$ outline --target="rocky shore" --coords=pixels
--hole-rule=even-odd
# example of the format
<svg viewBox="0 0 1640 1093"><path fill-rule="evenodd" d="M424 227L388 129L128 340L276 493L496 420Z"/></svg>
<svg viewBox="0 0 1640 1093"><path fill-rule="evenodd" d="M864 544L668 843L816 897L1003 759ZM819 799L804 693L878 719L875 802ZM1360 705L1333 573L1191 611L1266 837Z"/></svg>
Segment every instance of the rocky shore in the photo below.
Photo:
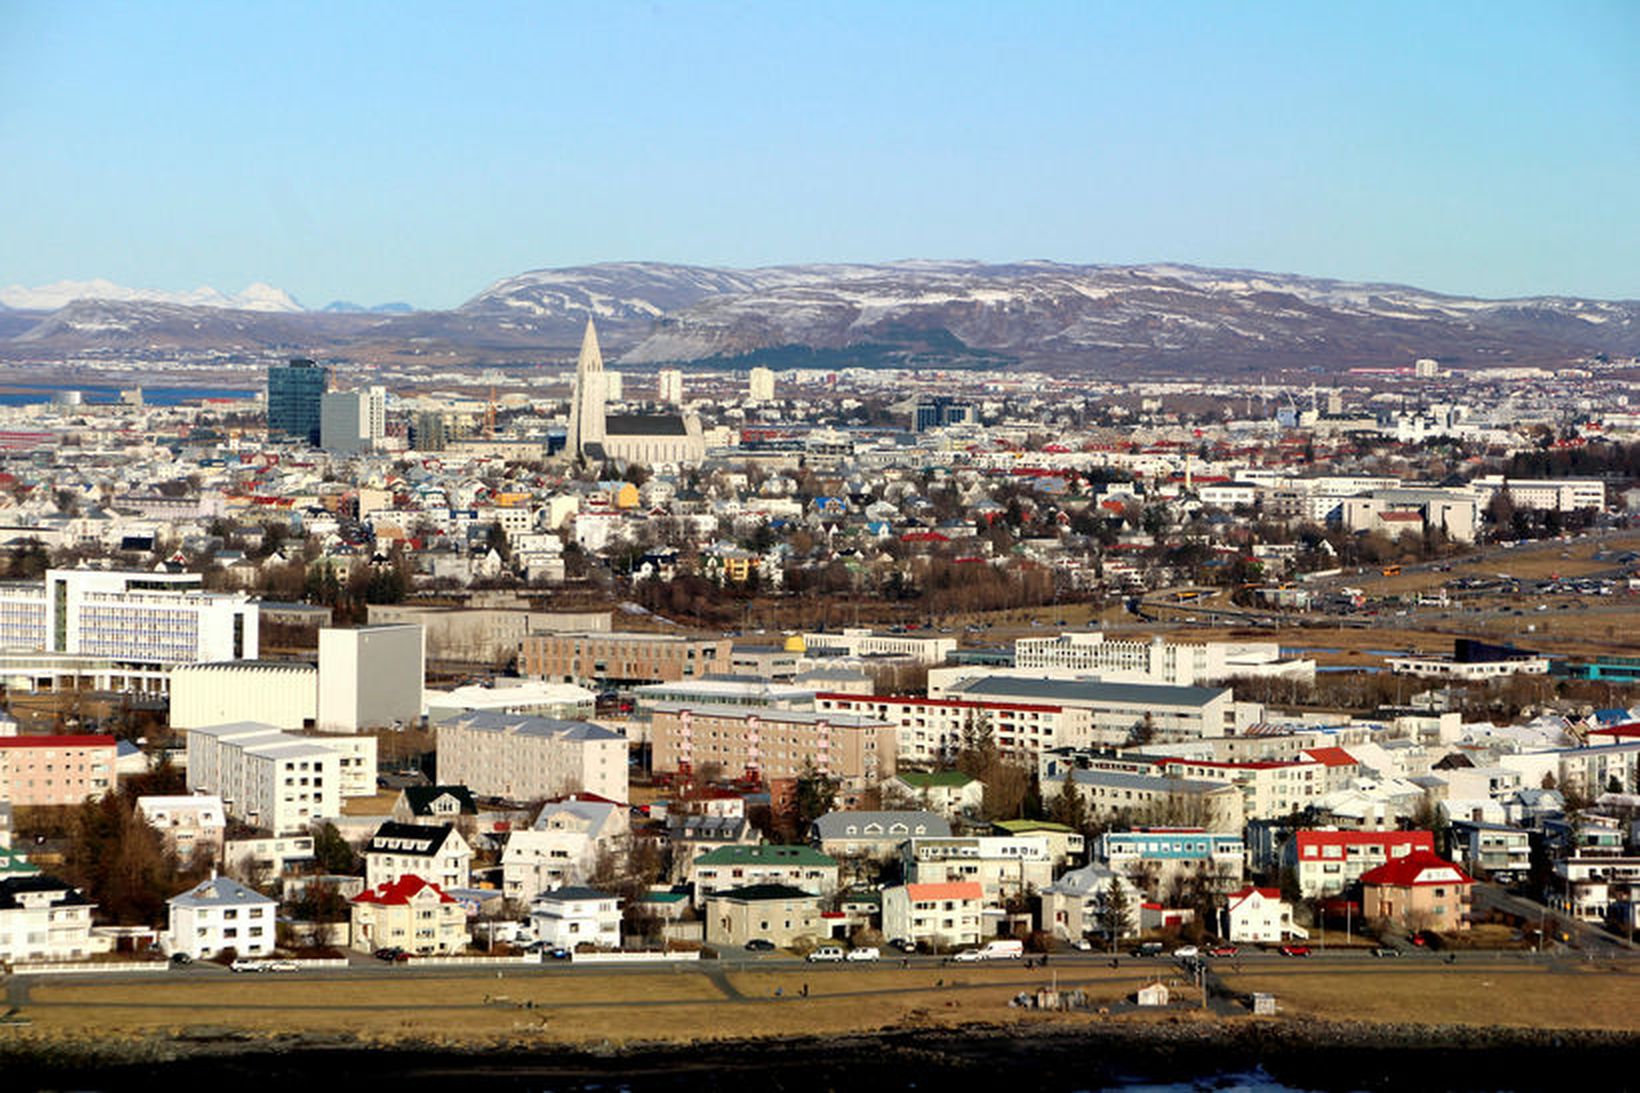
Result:
<svg viewBox="0 0 1640 1093"><path fill-rule="evenodd" d="M447 1088L452 1080L479 1079L487 1090L656 1090L762 1088L787 1090L926 1088L930 1082L997 1083L1001 1089L1088 1090L1142 1083L1213 1083L1218 1077L1261 1071L1273 1083L1310 1090L1387 1090L1398 1087L1474 1090L1561 1089L1573 1074L1614 1076L1633 1073L1640 1033L1306 1022L1252 1022L1233 1025L1185 1020L1151 1024L1030 1025L898 1030L841 1037L653 1044L580 1048L499 1043L482 1047L408 1042L385 1047L316 1036L255 1039L202 1029L181 1037L120 1042L0 1042L0 1070L8 1090L61 1089L119 1090L151 1085L162 1065L164 1078L186 1089L206 1080L235 1089L391 1083L400 1089Z"/></svg>

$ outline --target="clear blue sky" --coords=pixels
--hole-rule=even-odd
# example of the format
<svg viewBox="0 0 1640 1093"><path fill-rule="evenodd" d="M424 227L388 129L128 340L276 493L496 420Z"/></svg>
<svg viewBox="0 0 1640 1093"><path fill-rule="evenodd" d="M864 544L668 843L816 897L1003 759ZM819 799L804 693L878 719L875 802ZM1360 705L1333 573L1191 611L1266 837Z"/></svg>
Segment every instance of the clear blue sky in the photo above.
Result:
<svg viewBox="0 0 1640 1093"><path fill-rule="evenodd" d="M1166 260L1403 282L1460 293L1640 297L1640 0L1576 3L907 3L472 3L0 3L0 285L102 277L167 290L270 281L315 307L334 299L452 307L497 278L532 268L628 258L739 265L926 257L1123 262Z"/></svg>

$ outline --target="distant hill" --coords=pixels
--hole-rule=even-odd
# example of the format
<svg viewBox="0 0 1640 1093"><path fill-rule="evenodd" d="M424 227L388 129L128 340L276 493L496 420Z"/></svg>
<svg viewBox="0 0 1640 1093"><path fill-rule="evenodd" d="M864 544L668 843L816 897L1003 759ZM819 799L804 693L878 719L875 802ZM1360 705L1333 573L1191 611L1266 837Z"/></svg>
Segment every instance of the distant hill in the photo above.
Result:
<svg viewBox="0 0 1640 1093"><path fill-rule="evenodd" d="M1161 264L1126 266L912 260L879 264L782 266L742 270L635 262L530 271L498 281L451 311L414 311L401 304L365 309L342 301L315 312L274 307L289 295L258 287L259 308L144 299L77 299L48 310L13 310L0 317L0 358L140 347L363 354L411 344L454 361L560 361L572 357L587 316L594 317L609 356L626 364L708 363L721 365L975 367L1008 365L1212 373L1302 367L1328 372L1363 365L1397 365L1428 355L1451 365L1558 364L1600 354L1640 355L1640 302L1555 297L1491 300L1438 294L1407 286L1355 283L1291 275ZM0 303L45 299L4 291Z"/></svg>

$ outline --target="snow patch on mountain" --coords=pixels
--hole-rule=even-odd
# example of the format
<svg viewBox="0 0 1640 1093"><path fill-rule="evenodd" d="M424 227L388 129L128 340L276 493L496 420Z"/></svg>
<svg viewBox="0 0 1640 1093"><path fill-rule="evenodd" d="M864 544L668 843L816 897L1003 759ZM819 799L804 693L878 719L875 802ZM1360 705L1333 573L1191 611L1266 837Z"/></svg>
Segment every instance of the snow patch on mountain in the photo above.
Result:
<svg viewBox="0 0 1640 1093"><path fill-rule="evenodd" d="M190 291L173 291L131 288L103 279L87 281L61 281L38 287L13 285L0 289L0 302L14 309L54 311L75 302L88 300L130 303L152 303L273 313L296 313L304 310L298 302L284 290L257 281L238 294L228 294L206 285Z"/></svg>

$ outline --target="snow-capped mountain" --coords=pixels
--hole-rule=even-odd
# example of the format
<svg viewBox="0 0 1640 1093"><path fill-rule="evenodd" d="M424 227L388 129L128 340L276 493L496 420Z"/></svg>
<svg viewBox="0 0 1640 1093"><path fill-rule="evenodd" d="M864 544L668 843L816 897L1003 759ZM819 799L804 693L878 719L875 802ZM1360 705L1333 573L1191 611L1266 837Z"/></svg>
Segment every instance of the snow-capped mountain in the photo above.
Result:
<svg viewBox="0 0 1640 1093"><path fill-rule="evenodd" d="M33 288L15 285L0 289L0 304L19 310L55 310L81 300L151 303L273 313L292 313L304 310L296 300L283 290L263 283L253 283L240 293L228 294L207 286L180 292L126 287L106 280L97 279L88 281L63 281Z"/></svg>
<svg viewBox="0 0 1640 1093"><path fill-rule="evenodd" d="M571 361L587 317L595 318L607 353L631 364L761 360L775 364L958 366L966 364L1139 369L1173 373L1300 368L1328 372L1361 365L1401 364L1429 355L1454 365L1566 363L1597 354L1640 355L1640 303L1553 297L1493 300L1445 295L1410 287L1169 264L1126 266L914 260L874 264L781 266L746 270L635 262L530 271L496 282L455 310L411 312L335 305L322 311L274 311L138 299L79 299L48 314L11 310L0 323L0 360L11 350L32 357L126 347L365 352L412 342L451 361ZM20 306L8 291L0 303Z"/></svg>

